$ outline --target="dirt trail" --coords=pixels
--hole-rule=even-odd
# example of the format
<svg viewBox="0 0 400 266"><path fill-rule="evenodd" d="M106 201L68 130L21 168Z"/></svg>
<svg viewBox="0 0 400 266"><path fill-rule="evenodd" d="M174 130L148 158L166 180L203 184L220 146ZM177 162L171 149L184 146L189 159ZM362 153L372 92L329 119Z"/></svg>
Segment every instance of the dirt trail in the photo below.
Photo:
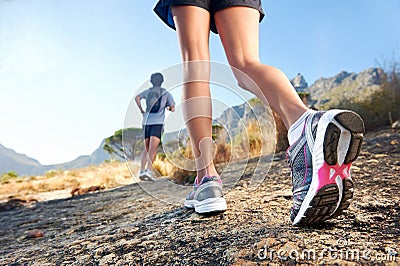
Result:
<svg viewBox="0 0 400 266"><path fill-rule="evenodd" d="M368 134L359 160L354 163L352 174L356 181L355 197L346 215L312 228L292 227L287 214L291 205L291 183L285 159L274 161L267 178L255 191L248 191L249 179L247 173L226 196L229 208L225 213L213 216L200 216L184 208L169 204L151 197L137 184L106 191L69 198L42 202L30 202L8 211L0 212L0 265L108 265L112 264L121 265L255 265L272 264L281 265L337 263L345 265L378 263L397 265L400 261L400 198L398 190L400 186L400 130L387 130ZM167 191L176 195L177 191L170 191L167 183L161 180L151 185L159 191ZM43 237L32 237L32 229L43 232ZM163 200L168 200L167 194Z"/></svg>

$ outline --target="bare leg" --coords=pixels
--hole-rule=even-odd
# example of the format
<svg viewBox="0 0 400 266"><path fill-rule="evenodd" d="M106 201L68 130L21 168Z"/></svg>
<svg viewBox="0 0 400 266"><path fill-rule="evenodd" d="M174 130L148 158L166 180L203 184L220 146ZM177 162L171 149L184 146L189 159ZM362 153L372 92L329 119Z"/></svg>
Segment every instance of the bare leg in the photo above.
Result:
<svg viewBox="0 0 400 266"><path fill-rule="evenodd" d="M151 135L149 142L148 150L147 163L149 169L151 167L156 155L158 146L160 142L160 140L158 137L152 136Z"/></svg>
<svg viewBox="0 0 400 266"><path fill-rule="evenodd" d="M225 50L226 55L230 65L238 69L246 74L257 84L261 91L258 90L238 73L234 69L234 74L238 79L239 85L257 96L262 100L266 99L273 110L281 117L288 129L302 114L308 110L301 100L288 79L280 70L274 67L261 64L259 60L259 13L256 9L245 7L231 7L220 11L215 14L215 20L221 40Z"/></svg>
<svg viewBox="0 0 400 266"><path fill-rule="evenodd" d="M212 130L212 115L209 82L210 71L209 60L209 43L210 16L209 12L201 8L193 6L173 6L172 11L180 45L185 74L185 83L183 87L183 112L190 137L196 161L197 175L199 179L206 175L212 176L218 174L212 161L212 140L211 136ZM201 61L191 62L194 60L205 60Z"/></svg>
<svg viewBox="0 0 400 266"><path fill-rule="evenodd" d="M146 166L148 159L147 160L148 156L149 144L150 139L148 138L147 137L144 141L144 148L141 154L141 168L139 169L144 170L146 169Z"/></svg>

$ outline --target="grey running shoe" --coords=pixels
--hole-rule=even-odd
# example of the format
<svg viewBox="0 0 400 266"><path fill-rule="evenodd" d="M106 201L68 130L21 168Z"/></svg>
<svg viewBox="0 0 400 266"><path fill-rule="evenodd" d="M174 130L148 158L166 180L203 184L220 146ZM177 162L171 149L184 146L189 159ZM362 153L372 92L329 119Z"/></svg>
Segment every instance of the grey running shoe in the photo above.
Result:
<svg viewBox="0 0 400 266"><path fill-rule="evenodd" d="M343 211L349 207L349 201L353 196L353 191L354 183L350 173L350 169L351 165L359 155L363 138L364 129L364 125L360 116L352 111L338 110L332 110L324 112L318 112L310 114L306 121L301 137L287 151L287 158L291 171L293 187L293 204L290 215L291 220L294 225L302 225L315 224L340 215Z"/></svg>
<svg viewBox="0 0 400 266"><path fill-rule="evenodd" d="M186 198L184 205L188 208L194 208L196 212L202 214L216 212L221 212L227 210L227 205L225 200L223 197L222 186L222 182L220 178L215 176L210 177L206 176L202 179L201 184L194 185L194 189L190 192Z"/></svg>

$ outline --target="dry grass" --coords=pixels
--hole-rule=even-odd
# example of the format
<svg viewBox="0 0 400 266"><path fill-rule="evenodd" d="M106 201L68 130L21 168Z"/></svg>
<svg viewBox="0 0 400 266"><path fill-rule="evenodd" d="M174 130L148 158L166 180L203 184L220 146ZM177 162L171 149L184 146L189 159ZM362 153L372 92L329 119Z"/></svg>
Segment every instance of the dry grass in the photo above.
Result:
<svg viewBox="0 0 400 266"><path fill-rule="evenodd" d="M0 184L0 202L10 198L23 197L31 197L35 198L36 194L65 190L65 192L69 194L74 188L87 188L93 186L104 186L106 189L128 184L133 183L134 181L130 174L128 167L125 162L110 162L95 166L91 166L86 168L70 170L52 170L47 172L42 176L38 176L15 178L9 181ZM136 172L139 167L130 165L130 167L137 167L131 171Z"/></svg>
<svg viewBox="0 0 400 266"><path fill-rule="evenodd" d="M234 141L234 145L226 142L223 132L217 135L213 149L214 157L213 161L217 168L233 160L242 160L247 158L258 157L262 154L263 149L266 150L270 147L265 147L265 142L263 145L263 138L260 126L257 121L250 121L246 126L246 131L237 135ZM194 164L183 167L179 167L171 163L170 159L175 162L179 162L180 165L186 163L182 160L186 159L193 161L194 158L192 148L189 139L187 147L182 147L178 150L168 156L162 154L158 154L153 164L154 169L161 175L170 177L171 179L180 184L189 184L193 182L197 172L188 170L186 169L194 169ZM271 152L273 152L271 147Z"/></svg>

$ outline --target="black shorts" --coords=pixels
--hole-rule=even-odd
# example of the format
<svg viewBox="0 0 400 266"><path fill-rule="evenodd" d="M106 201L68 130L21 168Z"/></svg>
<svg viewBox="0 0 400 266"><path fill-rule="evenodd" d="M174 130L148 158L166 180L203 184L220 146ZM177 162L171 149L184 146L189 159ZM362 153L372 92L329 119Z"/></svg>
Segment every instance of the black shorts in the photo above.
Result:
<svg viewBox="0 0 400 266"><path fill-rule="evenodd" d="M170 6L175 6L184 5L197 6L205 9L211 13L211 19L210 23L212 32L217 33L217 30L214 19L214 14L218 11L227 8L235 6L242 6L254 8L260 12L260 23L264 16L264 13L262 7L261 0L159 0L155 6L154 11L167 25L175 30L175 26L172 15L171 11Z"/></svg>
<svg viewBox="0 0 400 266"><path fill-rule="evenodd" d="M144 138L151 138L149 137L154 136L160 139L162 139L161 138L163 131L163 125L146 125L144 129Z"/></svg>

